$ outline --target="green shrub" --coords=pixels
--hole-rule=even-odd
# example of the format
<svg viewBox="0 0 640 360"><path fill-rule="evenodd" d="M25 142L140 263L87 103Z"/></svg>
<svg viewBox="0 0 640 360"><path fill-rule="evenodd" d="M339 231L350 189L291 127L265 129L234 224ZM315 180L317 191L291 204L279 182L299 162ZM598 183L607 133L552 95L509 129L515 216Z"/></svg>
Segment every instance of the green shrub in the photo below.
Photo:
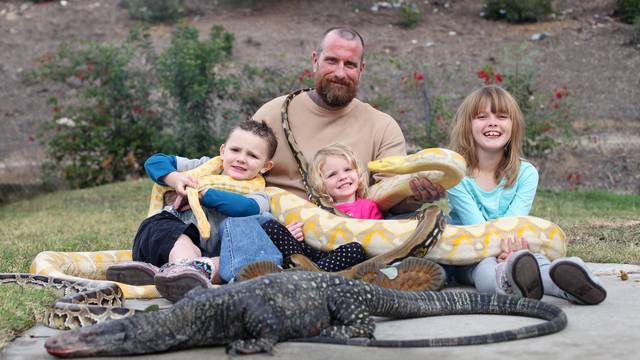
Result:
<svg viewBox="0 0 640 360"><path fill-rule="evenodd" d="M74 88L65 99L50 98L49 102L53 112L53 119L45 124L39 138L47 143L49 162L45 167L61 169L65 178L72 187L86 187L125 179L127 176L143 174L142 164L150 154L163 148L162 123L151 103L151 91L153 84L146 69L133 65L139 50L133 41L128 41L120 46L91 43L79 48L74 48L67 44L62 45L55 56L36 73L37 77L70 84Z"/></svg>
<svg viewBox="0 0 640 360"><path fill-rule="evenodd" d="M227 94L223 97L218 96L215 101L217 110L209 119L210 126L215 129L216 139L209 141L212 146L206 154L217 155L219 146L231 129L240 121L250 119L260 106L274 98L306 86L299 81L300 77L286 70L275 68L263 68L250 65L243 65L241 69L230 68L219 76L224 76Z"/></svg>
<svg viewBox="0 0 640 360"><path fill-rule="evenodd" d="M53 117L41 131L40 140L47 144L49 159L43 166L43 178L61 171L71 187L85 187L116 181L143 174L143 162L154 152L168 152L190 157L216 154L218 147L234 123L251 117L258 107L272 98L302 87L313 81L313 73L307 68L300 76L283 70L245 66L239 70L227 64L232 52L234 36L217 25L212 28L208 39L200 41L198 31L183 22L175 27L169 46L159 54L154 50L148 31L137 27L132 30L126 43L120 46L105 44L88 43L74 47L68 44L62 45L56 54L46 54L41 60L43 64L32 76L33 80L50 80L69 86L64 97L50 99Z"/></svg>
<svg viewBox="0 0 640 360"><path fill-rule="evenodd" d="M222 110L215 101L227 97L232 81L219 71L219 67L229 59L232 51L234 36L219 26L213 26L207 40L199 42L197 29L182 23L174 29L170 46L160 56L157 63L157 74L163 89L170 97L170 101L166 104L169 116L167 120L173 124L176 148L177 152L184 156L198 156L211 153L212 145L220 143L223 137L212 125L211 119L216 117Z"/></svg>
<svg viewBox="0 0 640 360"><path fill-rule="evenodd" d="M127 8L131 17L149 22L154 22L175 21L185 13L184 0L126 0L122 2L123 6Z"/></svg>
<svg viewBox="0 0 640 360"><path fill-rule="evenodd" d="M225 64L231 57L234 37L217 25L213 27L207 40L200 41L197 30L182 23L175 27L170 44L162 53L157 54L151 43L149 33L138 28L133 29L126 43L121 46L90 43L75 48L64 44L55 55L49 54L43 57L43 66L33 74L33 80L50 80L70 86L63 99L51 98L50 103L54 116L41 131L40 139L46 143L50 160L42 167L45 178L61 169L65 178L72 187L92 186L143 174L143 163L150 154L160 151L188 156L215 155L217 148L232 125L239 120L249 118L258 107L270 98L297 87L294 75L247 67L239 74Z"/></svg>
<svg viewBox="0 0 640 360"><path fill-rule="evenodd" d="M298 75L289 72L282 69L268 68L262 68L250 65L244 65L240 74L235 77L234 88L232 97L235 101L236 111L243 119L247 119L251 117L259 107L268 101L274 98L301 88L305 88L312 87L313 77L313 73L308 69L304 69L302 73Z"/></svg>
<svg viewBox="0 0 640 360"><path fill-rule="evenodd" d="M399 11L399 18L398 25L405 28L412 28L416 26L420 22L422 15L415 3L409 3L411 4L406 4L401 7Z"/></svg>
<svg viewBox="0 0 640 360"><path fill-rule="evenodd" d="M632 31L631 44L633 45L640 46L640 16L639 16L635 18L634 26Z"/></svg>
<svg viewBox="0 0 640 360"><path fill-rule="evenodd" d="M553 10L552 7L551 0L490 0L486 2L486 18L493 20L503 20L516 23L525 22L533 22L542 20L545 17L551 14Z"/></svg>
<svg viewBox="0 0 640 360"><path fill-rule="evenodd" d="M640 16L640 0L616 0L616 5L614 15L619 17L621 21L628 23L634 23L635 19Z"/></svg>

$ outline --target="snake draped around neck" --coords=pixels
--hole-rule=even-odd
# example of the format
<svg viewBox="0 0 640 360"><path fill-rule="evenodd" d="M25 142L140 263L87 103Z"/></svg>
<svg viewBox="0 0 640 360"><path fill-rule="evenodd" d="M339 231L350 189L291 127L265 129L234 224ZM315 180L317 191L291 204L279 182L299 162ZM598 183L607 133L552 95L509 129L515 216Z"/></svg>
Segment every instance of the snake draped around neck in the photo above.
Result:
<svg viewBox="0 0 640 360"><path fill-rule="evenodd" d="M337 111L327 110L314 103L306 92L294 97L288 107L290 125L296 141L307 163L311 162L314 155L319 149L332 143L340 143L351 147L363 163L389 156L406 154L404 138L400 127L392 117L375 109L371 106L356 99L346 107ZM273 129L278 140L278 147L273 159L274 167L264 175L268 186L276 186L291 192L302 198L307 199L306 192L298 169L298 165L288 144L281 120L281 108L287 96L281 96L265 104L256 112L253 119L266 121Z"/></svg>

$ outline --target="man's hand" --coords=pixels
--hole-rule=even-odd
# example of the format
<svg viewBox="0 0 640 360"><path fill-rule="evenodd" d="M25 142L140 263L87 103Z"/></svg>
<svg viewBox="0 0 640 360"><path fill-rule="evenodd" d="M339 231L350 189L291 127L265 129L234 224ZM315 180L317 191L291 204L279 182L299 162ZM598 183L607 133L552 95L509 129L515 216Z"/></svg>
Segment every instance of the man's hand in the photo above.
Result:
<svg viewBox="0 0 640 360"><path fill-rule="evenodd" d="M293 236L295 239L301 242L304 241L304 237L303 228L304 223L300 222L296 222L289 224L286 226L289 231Z"/></svg>
<svg viewBox="0 0 640 360"><path fill-rule="evenodd" d="M408 197L387 211L393 214L404 214L412 212L421 207L425 203L431 203L446 197L446 190L439 184L432 183L428 178L414 178L409 183L411 189L414 197Z"/></svg>
<svg viewBox="0 0 640 360"><path fill-rule="evenodd" d="M433 183L427 178L417 178L411 180L410 185L412 191L415 199L415 201L422 203L430 203L436 201L445 196L446 190L439 184Z"/></svg>
<svg viewBox="0 0 640 360"><path fill-rule="evenodd" d="M519 237L515 234L506 238L501 239L501 248L502 252L497 256L498 262L502 262L507 260L507 259L512 253L522 249L528 249L529 247L528 241L523 237Z"/></svg>
<svg viewBox="0 0 640 360"><path fill-rule="evenodd" d="M166 184L174 189L179 196L186 197L187 195L186 188L188 187L197 188L198 184L197 179L192 176L188 176L181 174L178 172L171 172L162 179Z"/></svg>

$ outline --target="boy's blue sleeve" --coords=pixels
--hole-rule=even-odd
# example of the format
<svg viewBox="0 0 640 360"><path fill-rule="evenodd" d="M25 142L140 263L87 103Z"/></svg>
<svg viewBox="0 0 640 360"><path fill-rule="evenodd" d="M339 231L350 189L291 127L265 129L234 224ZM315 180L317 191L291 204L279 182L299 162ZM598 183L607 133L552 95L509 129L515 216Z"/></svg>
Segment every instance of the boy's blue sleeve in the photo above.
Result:
<svg viewBox="0 0 640 360"><path fill-rule="evenodd" d="M160 185L166 186L166 184L159 179L165 176L172 172L177 171L177 163L176 156L171 155L167 155L160 153L156 153L148 158L144 163L144 167L147 174L154 182Z"/></svg>
<svg viewBox="0 0 640 360"><path fill-rule="evenodd" d="M206 207L215 209L224 215L232 217L241 217L260 214L260 208L256 200L252 199L236 193L214 189L208 189L201 200L201 204Z"/></svg>
<svg viewBox="0 0 640 360"><path fill-rule="evenodd" d="M512 216L510 215L524 216L528 215L532 206L535 196L537 188L539 177L538 173L535 167L529 163L523 161L521 164L521 169L515 184L516 190L515 195L504 216Z"/></svg>
<svg viewBox="0 0 640 360"><path fill-rule="evenodd" d="M477 204L473 195L460 183L447 191L451 214L450 214L454 224L459 225L470 225L482 223L487 221Z"/></svg>

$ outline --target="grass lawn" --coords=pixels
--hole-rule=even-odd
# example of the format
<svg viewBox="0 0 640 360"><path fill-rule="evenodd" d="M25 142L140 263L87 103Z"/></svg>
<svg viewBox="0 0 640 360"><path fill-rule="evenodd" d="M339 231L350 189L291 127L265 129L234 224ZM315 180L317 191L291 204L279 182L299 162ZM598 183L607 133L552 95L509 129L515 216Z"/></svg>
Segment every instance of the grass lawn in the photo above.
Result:
<svg viewBox="0 0 640 360"><path fill-rule="evenodd" d="M145 217L152 182L145 180L119 183L89 189L51 193L0 207L0 272L27 272L32 259L41 251L93 251L111 249L129 249L138 225ZM619 195L602 192L558 192L540 191L531 214L556 222L565 230L569 239L569 254L579 256L588 261L629 263L640 264L640 195ZM4 347L15 336L31 326L42 317L44 305L49 304L58 296L55 292L41 289L21 288L15 285L2 285L0 296L0 348Z"/></svg>
<svg viewBox="0 0 640 360"><path fill-rule="evenodd" d="M640 195L621 195L604 192L561 192L539 191L532 210L532 215L551 220L559 225L565 232L569 241L568 251L569 255L578 256L587 261L607 263L619 263L640 264Z"/></svg>

